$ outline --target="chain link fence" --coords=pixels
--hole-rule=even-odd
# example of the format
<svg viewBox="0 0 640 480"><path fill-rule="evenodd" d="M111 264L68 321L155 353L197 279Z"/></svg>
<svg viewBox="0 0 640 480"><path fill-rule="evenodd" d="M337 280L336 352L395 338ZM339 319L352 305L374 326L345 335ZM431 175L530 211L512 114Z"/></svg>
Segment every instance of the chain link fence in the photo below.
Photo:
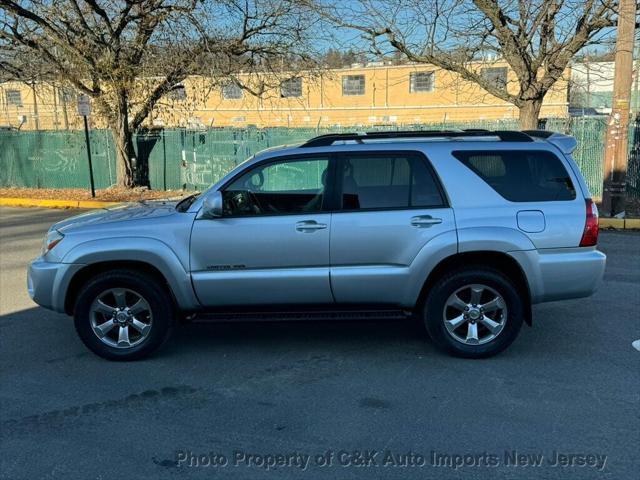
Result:
<svg viewBox="0 0 640 480"><path fill-rule="evenodd" d="M321 129L307 128L243 128L215 128L199 131L180 129L155 130L142 132L133 137L140 167L148 169L151 189L169 190L200 190L206 188L243 160L262 149L284 144L295 144L320 134L343 131L359 131L363 128L346 127ZM89 185L89 176L84 131L58 131L22 132L0 130L0 186L47 188L83 188ZM606 117L580 117L568 119L549 119L541 125L546 129L571 134L579 141L574 156L594 197L601 197ZM106 188L116 184L115 149L110 131L93 129L90 133L90 139L96 188ZM390 130L484 128L492 130L518 129L514 120L460 123L442 123L425 125L381 126L365 130ZM628 193L631 198L640 198L640 120L636 120L630 131L630 153L628 177Z"/></svg>

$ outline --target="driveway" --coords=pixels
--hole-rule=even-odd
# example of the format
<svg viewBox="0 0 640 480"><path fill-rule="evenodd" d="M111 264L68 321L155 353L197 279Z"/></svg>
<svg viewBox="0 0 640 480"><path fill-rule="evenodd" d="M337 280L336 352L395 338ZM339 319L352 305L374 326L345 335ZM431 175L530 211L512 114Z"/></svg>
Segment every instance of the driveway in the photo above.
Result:
<svg viewBox="0 0 640 480"><path fill-rule="evenodd" d="M71 211L2 208L0 212L1 235L0 264L0 393L1 477L8 479L153 479L197 477L250 479L457 478L636 479L640 468L640 422L638 414L640 386L640 353L630 345L640 334L640 233L602 232L600 247L609 256L604 283L592 298L535 306L533 328L525 327L513 346L498 357L477 362L451 358L435 351L417 322L286 323L264 324L195 324L180 328L170 343L153 358L135 363L111 363L90 354L78 340L70 318L37 307L26 295L25 264L38 254L44 232L51 223L75 213Z"/></svg>

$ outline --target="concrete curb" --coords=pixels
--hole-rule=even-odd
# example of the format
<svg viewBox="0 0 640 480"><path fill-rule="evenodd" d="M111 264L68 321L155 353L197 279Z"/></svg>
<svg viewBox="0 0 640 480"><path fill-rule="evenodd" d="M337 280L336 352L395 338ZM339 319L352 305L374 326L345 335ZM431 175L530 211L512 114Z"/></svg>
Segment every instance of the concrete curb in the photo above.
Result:
<svg viewBox="0 0 640 480"><path fill-rule="evenodd" d="M111 202L88 200L58 200L40 199L18 198L5 197L0 199L0 206L33 207L58 208L102 208L126 202ZM599 228L629 229L640 229L640 219L599 218Z"/></svg>
<svg viewBox="0 0 640 480"><path fill-rule="evenodd" d="M4 197L6 198L0 198L0 206L33 207L58 208L102 208L118 204L124 202L110 202L90 200L64 200L42 199L18 198Z"/></svg>
<svg viewBox="0 0 640 480"><path fill-rule="evenodd" d="M607 218L599 218L599 227L602 228L627 229L627 230L636 229L640 229L640 219L629 219Z"/></svg>

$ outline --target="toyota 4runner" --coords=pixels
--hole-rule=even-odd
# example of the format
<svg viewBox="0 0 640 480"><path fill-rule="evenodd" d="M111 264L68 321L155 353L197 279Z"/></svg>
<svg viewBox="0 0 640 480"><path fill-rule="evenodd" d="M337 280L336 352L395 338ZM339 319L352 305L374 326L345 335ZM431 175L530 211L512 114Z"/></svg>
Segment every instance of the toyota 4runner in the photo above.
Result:
<svg viewBox="0 0 640 480"><path fill-rule="evenodd" d="M249 319L336 319L419 316L436 346L457 356L477 358L494 355L513 343L523 322L531 324L532 304L592 295L603 274L606 256L596 249L598 227L596 206L571 154L577 143L572 137L545 131L469 131L383 132L321 135L299 146L274 149L260 153L241 164L205 192L174 202L142 202L87 212L52 225L46 236L41 256L29 265L28 292L40 306L73 315L78 335L90 350L107 359L130 360L147 356L165 342L178 318L221 317L239 321Z"/></svg>

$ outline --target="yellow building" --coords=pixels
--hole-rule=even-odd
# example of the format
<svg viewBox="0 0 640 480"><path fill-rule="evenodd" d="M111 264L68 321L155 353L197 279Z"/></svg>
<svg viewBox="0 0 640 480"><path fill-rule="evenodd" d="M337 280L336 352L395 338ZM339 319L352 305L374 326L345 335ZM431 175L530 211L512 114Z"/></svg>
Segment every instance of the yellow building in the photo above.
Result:
<svg viewBox="0 0 640 480"><path fill-rule="evenodd" d="M389 65L374 63L369 65L304 74L291 78L269 76L266 82L269 86L259 97L231 82L221 85L214 84L209 78L195 76L188 79L155 107L147 123L167 127L184 126L198 127L225 126L243 127L249 125L264 127L276 126L305 127L392 125L508 119L518 119L517 107L491 95L473 83L463 80L456 74L427 65ZM78 128L82 125L76 113L75 98L69 92L46 84L29 85L0 83L0 125L17 126L24 119L23 129L53 129ZM546 96L540 117L566 117L568 106L568 72ZM479 72L506 86L510 92L517 87L517 79L505 64L493 63L477 65ZM239 74L239 82L255 88L259 79ZM101 119L93 119L93 124L100 127Z"/></svg>
<svg viewBox="0 0 640 480"><path fill-rule="evenodd" d="M5 82L0 84L0 127L11 127L23 130L54 130L77 129L82 128L82 119L77 115L76 96L72 90L60 88L47 82L36 82L27 84L19 82Z"/></svg>

